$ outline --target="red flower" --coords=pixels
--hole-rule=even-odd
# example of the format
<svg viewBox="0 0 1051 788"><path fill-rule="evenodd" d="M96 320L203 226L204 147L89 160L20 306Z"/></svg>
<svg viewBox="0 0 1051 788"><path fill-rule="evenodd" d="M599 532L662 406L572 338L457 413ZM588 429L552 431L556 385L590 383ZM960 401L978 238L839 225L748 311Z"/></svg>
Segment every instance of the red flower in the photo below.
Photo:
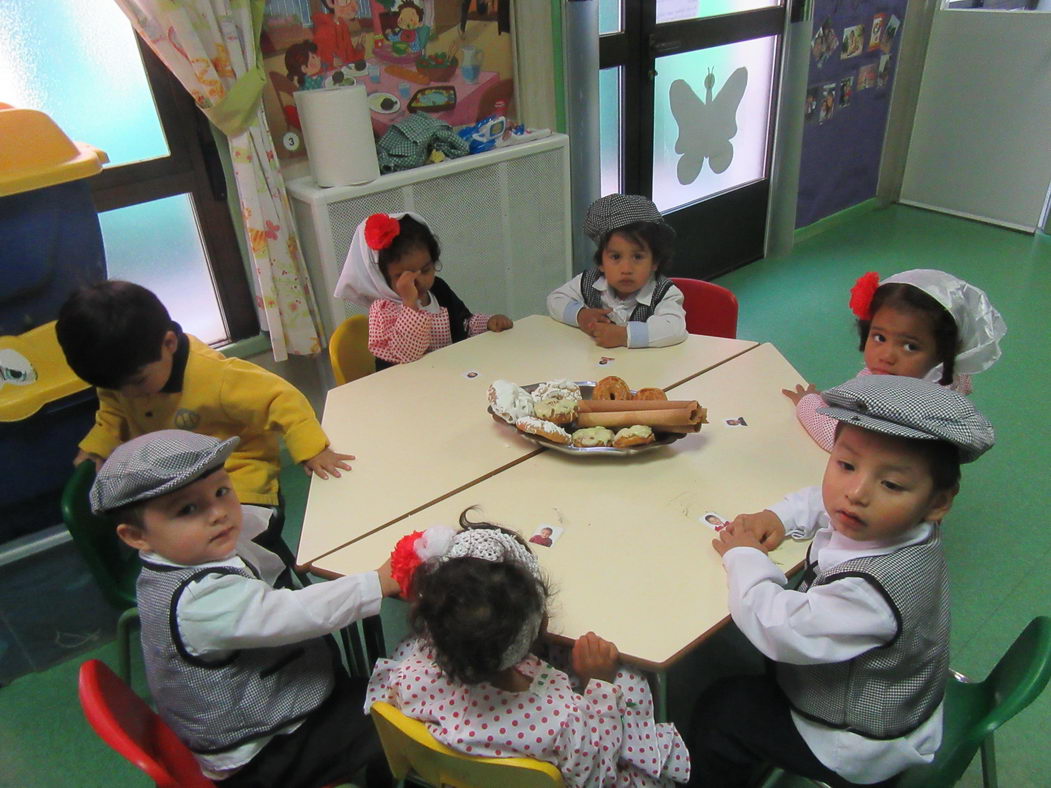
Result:
<svg viewBox="0 0 1051 788"><path fill-rule="evenodd" d="M849 306L853 313L861 320L871 320L871 303L876 290L879 286L879 276L877 272L867 272L857 279L851 290Z"/></svg>
<svg viewBox="0 0 1051 788"><path fill-rule="evenodd" d="M412 577L416 569L422 562L416 551L416 542L424 536L422 531L416 531L400 538L391 554L391 573L394 580L398 583L401 590L402 597L407 599L410 594Z"/></svg>
<svg viewBox="0 0 1051 788"><path fill-rule="evenodd" d="M389 247L393 240L400 232L400 222L386 214L378 213L372 215L366 220L365 229L365 240L369 248L377 251Z"/></svg>

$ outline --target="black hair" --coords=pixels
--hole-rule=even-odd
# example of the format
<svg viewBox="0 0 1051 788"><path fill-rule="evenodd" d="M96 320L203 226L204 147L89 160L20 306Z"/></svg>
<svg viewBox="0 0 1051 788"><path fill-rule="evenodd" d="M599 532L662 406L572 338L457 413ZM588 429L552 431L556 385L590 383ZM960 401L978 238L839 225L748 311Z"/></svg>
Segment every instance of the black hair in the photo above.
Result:
<svg viewBox="0 0 1051 788"><path fill-rule="evenodd" d="M495 680L501 671L500 664L505 653L532 616L545 614L549 591L546 583L537 580L527 568L514 561L493 561L477 558L464 557L423 563L412 577L413 596L409 619L414 631L434 645L437 664L450 678L469 684ZM513 535L520 544L527 545L518 534L490 523L472 523L467 520L467 510L461 514L460 524L463 529L494 529Z"/></svg>
<svg viewBox="0 0 1051 788"><path fill-rule="evenodd" d="M943 366L943 372L939 383L946 386L952 382L954 373L954 362L958 347L958 328L952 315L934 298L922 290L910 284L896 282L882 285L877 288L871 302L868 320L857 319L857 328L860 340L859 350L864 351L868 338L872 319L882 307L889 307L901 311L910 311L924 315L928 320L935 341L937 357Z"/></svg>
<svg viewBox="0 0 1051 788"><path fill-rule="evenodd" d="M431 260L435 266L436 270L440 270L440 259L441 249L438 239L428 226L410 216L406 215L399 219L399 232L387 248L379 250L378 257L378 265L388 285L392 286L388 272L389 266L399 261L402 257L418 248L424 248L429 252Z"/></svg>
<svg viewBox="0 0 1051 788"><path fill-rule="evenodd" d="M960 450L953 444L945 440L910 438L899 436L894 436L907 443L909 447L921 455L927 464L935 491L958 491L961 475ZM835 437L838 441L840 433L846 422L840 421L836 424ZM861 429L866 428L856 425L849 425Z"/></svg>
<svg viewBox="0 0 1051 788"><path fill-rule="evenodd" d="M111 280L83 287L74 292L60 309L56 327L57 337L68 364L79 377L94 386L109 389L119 388L128 378L145 365L160 360L164 340L168 331L180 332L161 301L150 290L130 282Z"/></svg>
<svg viewBox="0 0 1051 788"><path fill-rule="evenodd" d="M615 228L602 235L599 241L593 258L596 267L602 264L602 255L612 235L619 233L624 235L638 245L648 247L657 265L657 273L663 273L670 263L674 253L675 232L668 224L648 221L639 221L621 227Z"/></svg>

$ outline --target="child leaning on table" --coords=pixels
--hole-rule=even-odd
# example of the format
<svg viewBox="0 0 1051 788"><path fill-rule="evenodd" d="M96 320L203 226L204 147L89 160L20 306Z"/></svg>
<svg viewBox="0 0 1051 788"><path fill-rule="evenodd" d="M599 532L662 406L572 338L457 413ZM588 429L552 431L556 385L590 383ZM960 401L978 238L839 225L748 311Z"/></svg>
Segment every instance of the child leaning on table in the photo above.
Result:
<svg viewBox="0 0 1051 788"><path fill-rule="evenodd" d="M683 342L687 336L683 294L662 272L670 263L674 250L675 233L651 201L640 195L614 194L603 197L589 206L583 231L598 244L594 257L595 266L547 295L547 308L551 317L569 325L577 326L602 347L663 347Z"/></svg>
<svg viewBox="0 0 1051 788"><path fill-rule="evenodd" d="M425 722L435 738L452 749L478 757L532 757L558 766L567 785L663 786L689 778L689 755L673 724L654 722L652 695L643 677L619 663L615 645L589 632L572 646L571 662L584 692L577 692L568 675L530 653L545 626L548 591L535 557L517 534L489 524L468 522L464 512L459 533L440 526L402 539L391 558L395 576L411 603L410 618L415 635L400 644L392 659L378 660L367 691L366 710L377 700L389 703L408 716Z"/></svg>
<svg viewBox="0 0 1051 788"><path fill-rule="evenodd" d="M1000 356L999 340L1006 334L1006 327L999 313L982 290L946 272L930 269L916 269L899 273L880 281L876 272L868 272L858 279L851 291L850 308L855 314L865 366L858 375L879 374L900 375L933 381L965 394L972 392L971 376L992 366ZM828 452L832 448L836 421L817 412L825 403L813 384L781 390L796 405L797 417L814 440Z"/></svg>
<svg viewBox="0 0 1051 788"><path fill-rule="evenodd" d="M697 701L690 739L696 785L746 785L753 766L768 761L798 774L834 785L879 783L912 766L931 762L941 742L950 625L947 569L941 542L941 524L959 488L960 463L973 461L995 442L992 427L963 395L930 382L907 377L874 375L855 379L824 393L828 405L818 411L838 421L836 439L821 486L796 492L767 511L737 517L713 542L727 570L730 612L735 623L756 648L775 663L773 675L730 678L716 684ZM765 554L781 542L786 532L794 538L812 538L799 590L787 589L785 576Z"/></svg>
<svg viewBox="0 0 1051 788"><path fill-rule="evenodd" d="M146 675L159 714L192 751L206 776L227 786L315 786L348 780L364 766L369 770L369 785L389 784L389 774L371 721L360 713L366 682L349 678L342 669L329 634L361 618L379 613L381 597L398 592L387 563L376 571L295 589L284 587L290 574L279 557L250 540L265 528L270 512L265 508L241 505L223 466L239 442L236 437L222 440L181 430L163 430L135 438L117 447L101 468L89 495L93 512L115 518L119 538L139 551L142 566L136 587Z"/></svg>
<svg viewBox="0 0 1051 788"><path fill-rule="evenodd" d="M368 309L369 325L368 349L376 358L378 368L414 361L431 351L488 330L498 332L513 328L511 319L503 315L472 314L444 280L435 275L441 270L439 241L422 216L414 213L379 214L370 216L356 228L334 295Z"/></svg>

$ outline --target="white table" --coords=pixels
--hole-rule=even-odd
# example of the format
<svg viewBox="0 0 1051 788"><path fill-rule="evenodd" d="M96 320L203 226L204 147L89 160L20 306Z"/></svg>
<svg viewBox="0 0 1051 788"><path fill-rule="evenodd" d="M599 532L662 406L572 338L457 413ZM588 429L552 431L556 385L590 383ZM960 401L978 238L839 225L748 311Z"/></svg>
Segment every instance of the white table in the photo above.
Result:
<svg viewBox="0 0 1051 788"><path fill-rule="evenodd" d="M693 335L677 346L651 349L600 349L582 332L541 315L519 320L512 330L498 334L485 333L433 352L414 363L396 366L329 391L322 424L335 450L356 455L352 470L339 479L311 481L298 555L300 565L311 566L328 553L503 470L541 451L494 421L486 413L488 385L501 378L524 384L557 378L593 380L615 373L634 387L671 387L756 346L754 342ZM613 361L600 365L603 356Z"/></svg>

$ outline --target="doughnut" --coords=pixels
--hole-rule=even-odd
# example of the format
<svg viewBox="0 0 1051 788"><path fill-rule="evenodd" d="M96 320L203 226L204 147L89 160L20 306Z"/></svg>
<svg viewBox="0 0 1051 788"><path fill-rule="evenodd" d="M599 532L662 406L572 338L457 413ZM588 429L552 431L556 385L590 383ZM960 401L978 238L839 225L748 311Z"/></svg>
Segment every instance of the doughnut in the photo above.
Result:
<svg viewBox="0 0 1051 788"><path fill-rule="evenodd" d="M572 442L574 446L584 447L605 446L609 446L612 444L614 437L613 431L605 427L599 426L579 429L572 433Z"/></svg>
<svg viewBox="0 0 1051 788"><path fill-rule="evenodd" d="M659 388L642 388L637 391L632 398L635 400L667 400L667 396L663 390Z"/></svg>
<svg viewBox="0 0 1051 788"><path fill-rule="evenodd" d="M549 421L558 425L567 425L577 418L579 399L546 399L535 403L533 415L540 419Z"/></svg>
<svg viewBox="0 0 1051 788"><path fill-rule="evenodd" d="M508 423L513 424L520 418L534 415L533 410L534 402L532 396L518 385L505 380L496 380L489 386L487 394L493 413Z"/></svg>
<svg viewBox="0 0 1051 788"><path fill-rule="evenodd" d="M557 425L551 422L534 417L527 417L516 420L516 428L526 433L543 437L553 442L563 444L568 444L571 439L569 433Z"/></svg>
<svg viewBox="0 0 1051 788"><path fill-rule="evenodd" d="M599 400L631 400L631 394L626 382L621 378L614 376L608 376L599 381L593 390L592 399Z"/></svg>
<svg viewBox="0 0 1051 788"><path fill-rule="evenodd" d="M617 448L623 448L651 443L655 440L653 432L649 426L641 425L637 425L621 429L616 434L612 445Z"/></svg>
<svg viewBox="0 0 1051 788"><path fill-rule="evenodd" d="M533 398L537 401L548 399L581 399L581 395L579 387L577 384L567 379L558 379L541 383L537 385L532 394Z"/></svg>

